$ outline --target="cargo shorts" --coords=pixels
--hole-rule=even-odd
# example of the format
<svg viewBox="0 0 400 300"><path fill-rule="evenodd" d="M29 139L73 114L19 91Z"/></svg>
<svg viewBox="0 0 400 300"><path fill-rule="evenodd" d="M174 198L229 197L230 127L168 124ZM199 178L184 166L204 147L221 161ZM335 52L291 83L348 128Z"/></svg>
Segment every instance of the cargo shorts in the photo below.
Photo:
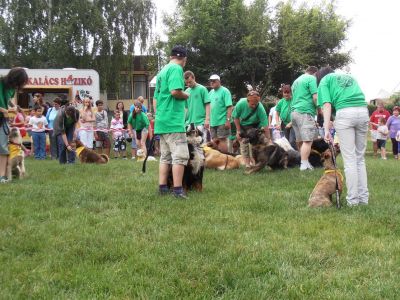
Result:
<svg viewBox="0 0 400 300"><path fill-rule="evenodd" d="M160 163L166 164L179 165L187 165L189 158L189 153L187 141L186 133L171 133L167 134L160 134L160 148L161 154L160 159Z"/></svg>
<svg viewBox="0 0 400 300"><path fill-rule="evenodd" d="M220 126L216 126L210 127L211 134L211 138L214 139L220 138L218 139L228 138L231 134L231 129L227 129L226 130L225 125L218 125Z"/></svg>
<svg viewBox="0 0 400 300"><path fill-rule="evenodd" d="M292 127L295 133L297 143L298 142L310 142L314 140L318 135L318 132L315 123L314 117L310 114L305 113L303 114L295 111L291 113L292 125Z"/></svg>

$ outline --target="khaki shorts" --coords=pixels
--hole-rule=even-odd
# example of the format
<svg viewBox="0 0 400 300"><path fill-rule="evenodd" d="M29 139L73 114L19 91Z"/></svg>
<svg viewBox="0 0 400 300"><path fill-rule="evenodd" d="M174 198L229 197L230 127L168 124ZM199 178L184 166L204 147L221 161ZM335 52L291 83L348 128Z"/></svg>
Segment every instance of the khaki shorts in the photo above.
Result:
<svg viewBox="0 0 400 300"><path fill-rule="evenodd" d="M3 125L0 125L0 155L8 155L9 153L8 142L9 140L8 135L5 134L10 130L7 123L3 123Z"/></svg>
<svg viewBox="0 0 400 300"><path fill-rule="evenodd" d="M220 126L216 126L210 127L211 134L211 138L214 139L221 138L219 139L228 138L231 134L231 130L225 128L225 125L218 125Z"/></svg>
<svg viewBox="0 0 400 300"><path fill-rule="evenodd" d="M168 134L160 134L160 150L161 152L160 163L166 164L179 165L187 165L189 158L189 153L187 141L186 133L172 133Z"/></svg>
<svg viewBox="0 0 400 300"><path fill-rule="evenodd" d="M250 158L251 156L251 145L250 143L246 143L240 142L240 151L241 155L245 158Z"/></svg>
<svg viewBox="0 0 400 300"><path fill-rule="evenodd" d="M291 113L292 123L292 127L295 133L297 142L303 142L301 141L308 142L313 141L318 135L318 131L316 127L314 118L312 115L308 114L302 114L295 111Z"/></svg>

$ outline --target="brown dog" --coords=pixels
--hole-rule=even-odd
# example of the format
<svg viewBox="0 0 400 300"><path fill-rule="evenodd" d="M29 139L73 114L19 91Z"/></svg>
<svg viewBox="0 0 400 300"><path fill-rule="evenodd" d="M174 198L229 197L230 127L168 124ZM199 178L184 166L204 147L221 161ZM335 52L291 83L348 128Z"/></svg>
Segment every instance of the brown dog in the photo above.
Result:
<svg viewBox="0 0 400 300"><path fill-rule="evenodd" d="M89 163L104 164L108 163L109 159L109 157L105 154L99 154L92 150L84 146L81 141L77 140L76 141L71 143L72 148L75 149L77 156L79 159L81 163Z"/></svg>
<svg viewBox="0 0 400 300"><path fill-rule="evenodd" d="M22 143L22 137L20 133L19 129L14 127L10 129L9 140L9 152L10 154L8 159L7 168L7 178L11 181L13 176L21 180L26 174L24 160L25 155L23 150L25 149Z"/></svg>
<svg viewBox="0 0 400 300"><path fill-rule="evenodd" d="M242 163L242 159L241 155L239 155L235 157L234 156L222 153L217 150L213 149L208 146L206 146L202 149L204 149L205 157L205 167L208 168L222 170L238 169Z"/></svg>
<svg viewBox="0 0 400 300"><path fill-rule="evenodd" d="M343 186L343 176L339 170L335 168L333 163L331 151L329 149L322 152L321 158L323 165L325 169L323 176L320 178L310 196L308 202L308 207L327 207L332 205L332 196L336 191L336 178L337 178L339 194L341 194Z"/></svg>

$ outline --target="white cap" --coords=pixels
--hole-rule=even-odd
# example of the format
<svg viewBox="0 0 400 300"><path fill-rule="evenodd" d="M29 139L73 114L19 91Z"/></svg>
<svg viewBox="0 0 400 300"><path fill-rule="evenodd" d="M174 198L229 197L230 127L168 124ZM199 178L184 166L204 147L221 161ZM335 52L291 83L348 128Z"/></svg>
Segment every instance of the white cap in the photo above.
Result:
<svg viewBox="0 0 400 300"><path fill-rule="evenodd" d="M209 80L219 80L220 82L220 77L218 75L214 74L210 76Z"/></svg>

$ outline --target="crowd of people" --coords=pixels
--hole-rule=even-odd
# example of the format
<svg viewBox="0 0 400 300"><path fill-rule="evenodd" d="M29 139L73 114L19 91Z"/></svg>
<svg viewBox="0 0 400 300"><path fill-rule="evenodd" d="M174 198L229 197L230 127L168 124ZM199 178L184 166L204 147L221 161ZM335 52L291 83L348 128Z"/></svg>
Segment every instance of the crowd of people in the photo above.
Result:
<svg viewBox="0 0 400 300"><path fill-rule="evenodd" d="M154 98L155 119L147 110L143 97L139 97L129 109L125 110L123 102L118 102L110 121L101 99L94 102L88 97L78 104L62 106L59 98L54 99L52 107L45 105L40 94L34 94L34 106L27 117L20 108L16 108L15 115L10 126L19 127L23 136L27 134L32 137L32 151L34 158L40 160L46 158L46 131L49 135L50 147L50 157L63 164L75 162L75 155L72 143L78 137L87 148L109 155L112 147L114 158L127 159L127 142L131 147L131 157L151 155L160 153L159 178L159 194L164 195L170 193L167 182L170 169L173 175L173 196L187 199L182 187L183 172L189 158L186 136L186 126L193 123L202 134L204 141L212 140L222 152L232 152L232 141L238 141L247 168L252 164L250 145L243 141L241 133L249 128L261 128L268 139L286 138L294 148L299 151L301 158L300 170L305 171L314 169L308 160L313 140L319 135L324 137L327 142L333 143L335 134L340 142L346 177L348 206L367 204L369 195L364 155L370 125L375 157L380 149L381 159L386 159L386 139L391 138L394 158L399 159L400 121L400 107L394 107L392 116L379 102L375 112L369 117L365 97L354 78L348 74L336 73L329 67L322 68L310 67L291 84L283 84L280 90L281 98L267 115L257 90L251 90L234 105L230 90L222 85L220 75L214 74L209 77L210 91L204 86L196 82L195 74L190 71L183 72L187 59L186 48L177 45L171 50L170 61L158 74ZM3 91L0 104L2 116L0 127L1 146L0 151L0 180L7 181L3 168L7 152L5 139L8 102L16 89L23 87L27 80L25 70L15 67L0 83L0 87ZM149 141L154 137L155 149L149 147Z"/></svg>

